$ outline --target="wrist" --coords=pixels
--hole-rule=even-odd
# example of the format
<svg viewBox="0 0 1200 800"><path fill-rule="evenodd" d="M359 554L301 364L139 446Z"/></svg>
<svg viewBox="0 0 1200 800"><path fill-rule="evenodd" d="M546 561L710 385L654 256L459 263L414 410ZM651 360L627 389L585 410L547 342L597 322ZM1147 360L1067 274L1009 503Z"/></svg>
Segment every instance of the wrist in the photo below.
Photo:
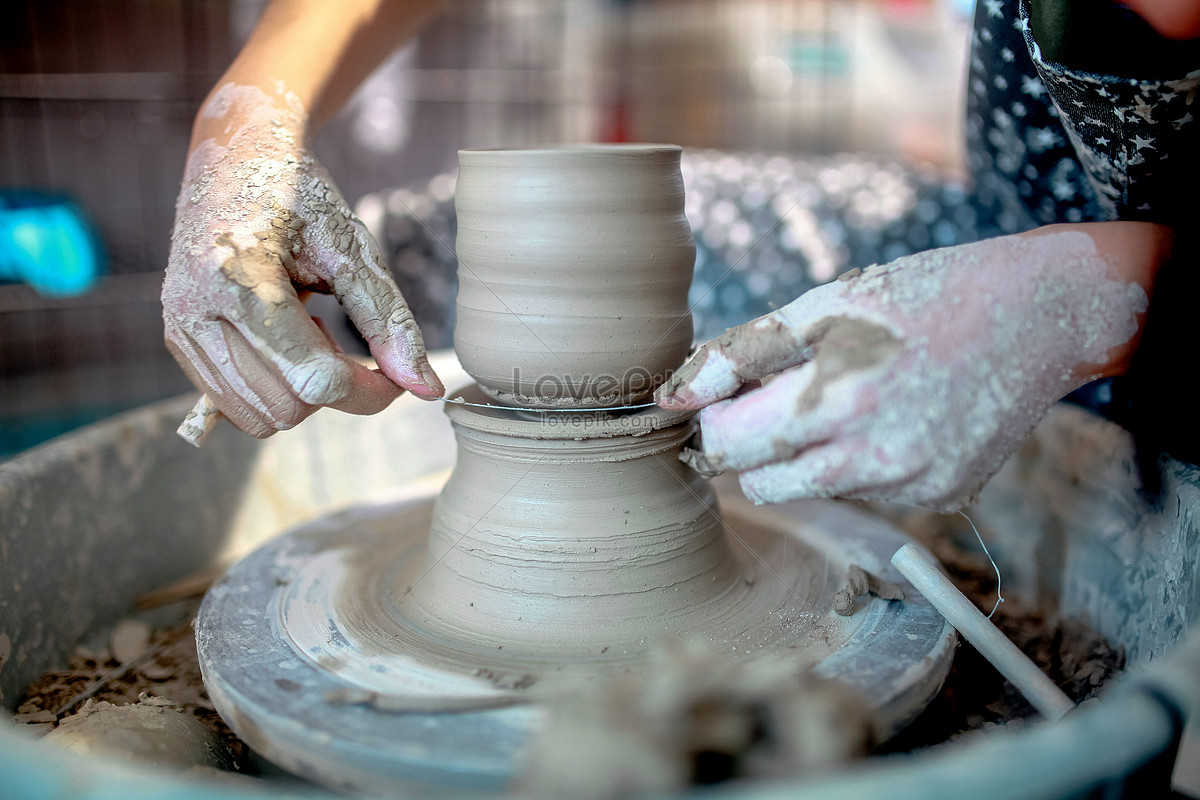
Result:
<svg viewBox="0 0 1200 800"><path fill-rule="evenodd" d="M228 146L236 137L257 139L272 136L277 140L303 147L310 134L311 117L299 97L280 79L255 83L236 79L228 72L204 100L194 120L188 152L190 156L202 142L211 141L220 146Z"/></svg>
<svg viewBox="0 0 1200 800"><path fill-rule="evenodd" d="M1093 243L1097 255L1107 266L1105 279L1127 285L1130 304L1129 312L1136 320L1136 329L1128 339L1113 346L1098 360L1081 359L1074 367L1073 374L1080 384L1094 379L1119 376L1127 372L1139 345L1146 312L1145 299L1152 294L1160 267L1170 257L1174 244L1174 235L1170 228L1153 223L1121 221L1047 226L1023 235L1031 239L1054 233L1074 232L1087 234Z"/></svg>

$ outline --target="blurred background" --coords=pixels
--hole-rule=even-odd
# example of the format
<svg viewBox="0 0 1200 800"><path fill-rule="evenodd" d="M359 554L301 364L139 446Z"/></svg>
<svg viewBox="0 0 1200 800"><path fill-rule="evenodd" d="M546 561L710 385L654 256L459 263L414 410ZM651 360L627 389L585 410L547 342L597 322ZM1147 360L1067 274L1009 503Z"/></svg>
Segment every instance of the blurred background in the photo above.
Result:
<svg viewBox="0 0 1200 800"><path fill-rule="evenodd" d="M380 68L317 140L317 153L385 250L432 346L448 346L453 322L453 190L457 148L585 141L668 141L685 146L688 211L700 248L693 299L701 338L766 311L843 270L959 239L972 222L962 203L962 116L972 0L457 0L445 3L433 24ZM191 388L163 346L158 296L192 117L202 100L248 35L265 4L253 0L9 0L0 25L0 459L74 427ZM323 317L332 311L319 298L313 304Z"/></svg>

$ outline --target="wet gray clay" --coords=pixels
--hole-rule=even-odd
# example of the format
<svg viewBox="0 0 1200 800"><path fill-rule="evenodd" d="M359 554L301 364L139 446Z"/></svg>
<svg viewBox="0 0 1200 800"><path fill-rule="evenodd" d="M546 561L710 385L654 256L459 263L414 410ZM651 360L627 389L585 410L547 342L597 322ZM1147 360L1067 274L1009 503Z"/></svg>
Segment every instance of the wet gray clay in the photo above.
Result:
<svg viewBox="0 0 1200 800"><path fill-rule="evenodd" d="M611 419L556 414L547 419L521 419L511 412L489 412L448 403L459 447L456 467L435 508L426 566L407 600L407 613L431 631L452 623L442 634L478 642L492 640L511 652L516 646L550 660L597 653L606 646L657 639L666 620L674 631L702 628L713 617L755 603L743 582L742 567L731 551L716 511L716 498L708 483L679 460L680 450L694 432L685 415L654 409ZM764 617L779 597L753 610Z"/></svg>
<svg viewBox="0 0 1200 800"><path fill-rule="evenodd" d="M671 145L583 145L524 150L460 150L460 175L456 190L458 274L457 317L454 344L462 364L492 398L523 406L616 406L644 401L685 357L694 333L687 302L696 250L685 214L679 147Z"/></svg>

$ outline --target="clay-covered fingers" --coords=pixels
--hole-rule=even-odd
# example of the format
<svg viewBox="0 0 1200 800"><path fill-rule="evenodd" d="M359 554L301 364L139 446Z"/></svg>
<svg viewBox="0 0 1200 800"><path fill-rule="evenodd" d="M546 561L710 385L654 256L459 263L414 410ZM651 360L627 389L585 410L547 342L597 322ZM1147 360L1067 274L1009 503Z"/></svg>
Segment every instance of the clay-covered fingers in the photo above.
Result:
<svg viewBox="0 0 1200 800"><path fill-rule="evenodd" d="M703 409L700 419L705 455L714 466L741 471L790 458L804 448L833 436L840 420L821 409L800 415L796 410L805 404L816 375L816 365L810 362L782 374L763 387L734 398L718 402Z"/></svg>
<svg viewBox="0 0 1200 800"><path fill-rule="evenodd" d="M271 424L264 411L258 408L258 403L247 402L255 393L239 378L218 367L231 361L216 322L209 322L189 326L187 333L168 315L165 319L165 341L167 348L185 374L197 389L209 398L210 402L238 428L258 438L264 438L276 432L277 428ZM213 344L206 344L203 340L210 340ZM215 354L210 359L209 352Z"/></svg>
<svg viewBox="0 0 1200 800"><path fill-rule="evenodd" d="M813 341L810 360L779 375L759 389L710 405L700 413L705 455L712 464L742 472L742 483L750 498L762 503L807 497L861 497L863 492L882 492L895 481L914 480L921 467L919 459L897 457L878 446L885 440L893 443L911 436L904 419L892 413L882 414L898 370L903 343L891 330L874 322L847 316L824 317L809 328Z"/></svg>
<svg viewBox="0 0 1200 800"><path fill-rule="evenodd" d="M853 448L842 440L813 447L792 459L759 467L742 473L738 478L745 496L756 503L775 503L798 499L847 497L860 488L854 466Z"/></svg>
<svg viewBox="0 0 1200 800"><path fill-rule="evenodd" d="M844 497L848 487L846 478L850 471L851 457L843 443L837 442L817 446L802 454L789 460L768 464L739 474L739 482L746 497L756 503L775 503L798 499Z"/></svg>
<svg viewBox="0 0 1200 800"><path fill-rule="evenodd" d="M778 311L732 329L704 345L656 392L655 399L660 406L671 409L701 408L717 401L731 396L749 382L755 381L800 363L806 359L806 343L802 335Z"/></svg>
<svg viewBox="0 0 1200 800"><path fill-rule="evenodd" d="M336 349L316 322L311 318L290 285L266 287L259 286L244 295L239 315L221 320L234 371L252 383L267 387L277 377L291 396L303 404L328 407L354 414L371 414L380 411L399 395L401 389L384 375L358 363Z"/></svg>
<svg viewBox="0 0 1200 800"><path fill-rule="evenodd" d="M929 470L928 462L917 460L881 461L872 453L868 438L863 435L852 435L811 447L790 460L770 464L744 472L738 478L745 495L755 503L774 503L800 499L833 498L872 501L892 501L911 502L906 492L907 488L919 483Z"/></svg>
<svg viewBox="0 0 1200 800"><path fill-rule="evenodd" d="M192 326L188 335L174 335L168 327L167 345L185 373L219 411L241 430L258 438L265 438L281 430L290 429L313 413L318 407L300 401L278 373L265 364L239 334L219 320Z"/></svg>
<svg viewBox="0 0 1200 800"><path fill-rule="evenodd" d="M807 361L812 355L812 346L820 336L823 322L845 310L844 285L837 282L814 288L782 308L732 329L704 345L656 392L655 399L663 408L677 409L700 408L730 396L762 379Z"/></svg>
<svg viewBox="0 0 1200 800"><path fill-rule="evenodd" d="M259 248L229 248L234 256L223 262L206 298L213 311L167 309L164 316L168 347L196 386L208 394L222 413L241 429L259 438L293 427L323 405L354 414L373 414L388 406L402 391L392 381L341 353L303 307L280 261Z"/></svg>
<svg viewBox="0 0 1200 800"><path fill-rule="evenodd" d="M403 296L382 259L373 238L358 219L348 219L344 226L333 235L332 252L321 254L333 262L328 271L328 282L334 294L367 343L383 374L415 395L426 398L439 397L444 394L444 387L428 360L421 333Z"/></svg>
<svg viewBox="0 0 1200 800"><path fill-rule="evenodd" d="M168 346L188 376L236 426L260 439L295 426L323 406L357 414L373 414L386 408L401 392L389 379L335 351L311 320L299 320L289 327L295 329L302 321L314 330L315 337L305 337L284 347L267 341L249 326L220 319L195 328L192 336L186 338L168 337Z"/></svg>

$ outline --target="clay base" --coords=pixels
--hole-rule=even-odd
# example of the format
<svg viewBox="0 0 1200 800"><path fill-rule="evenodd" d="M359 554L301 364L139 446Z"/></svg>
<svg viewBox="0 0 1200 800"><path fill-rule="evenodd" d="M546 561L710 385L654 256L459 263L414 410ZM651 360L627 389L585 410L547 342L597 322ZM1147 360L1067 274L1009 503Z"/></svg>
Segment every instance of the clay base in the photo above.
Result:
<svg viewBox="0 0 1200 800"><path fill-rule="evenodd" d="M206 685L219 713L249 744L285 769L337 789L394 794L403 788L499 791L519 771L522 752L546 711L545 701L583 690L607 676L638 671L661 641L616 642L553 664L542 653L457 639L431 630L406 613L405 599L395 588L411 583L410 571L421 567L434 498L427 495L390 506L356 509L327 517L275 540L234 567L208 594L197 621L197 642ZM733 546L754 601L739 618L716 618L709 629L663 632L663 640L676 636L707 643L714 652L737 661L786 657L851 687L876 710L878 738L885 739L911 721L937 692L948 669L954 645L954 631L888 565L888 558L907 538L882 521L844 505L813 503L763 509L727 492L720 497ZM831 598L852 562L907 587L902 603L862 597L853 616L844 619L831 613Z"/></svg>

